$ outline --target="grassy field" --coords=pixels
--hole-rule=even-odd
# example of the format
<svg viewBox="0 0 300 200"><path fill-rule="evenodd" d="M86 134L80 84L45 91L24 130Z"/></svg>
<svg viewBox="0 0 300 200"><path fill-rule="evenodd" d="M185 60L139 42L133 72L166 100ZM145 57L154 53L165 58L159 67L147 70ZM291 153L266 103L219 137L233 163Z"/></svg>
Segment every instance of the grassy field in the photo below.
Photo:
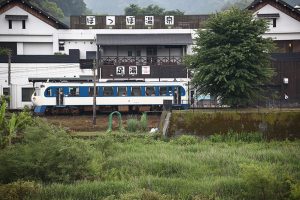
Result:
<svg viewBox="0 0 300 200"><path fill-rule="evenodd" d="M97 180L81 181L71 184L58 184L54 183L43 186L40 194L42 199L137 199L291 199L295 198L299 189L300 171L300 141L266 142L254 142L248 143L236 141L230 142L213 142L209 140L203 141L187 136L168 141L160 140L158 136L137 135L123 134L100 135L104 144L102 152L106 158L101 167L101 172Z"/></svg>

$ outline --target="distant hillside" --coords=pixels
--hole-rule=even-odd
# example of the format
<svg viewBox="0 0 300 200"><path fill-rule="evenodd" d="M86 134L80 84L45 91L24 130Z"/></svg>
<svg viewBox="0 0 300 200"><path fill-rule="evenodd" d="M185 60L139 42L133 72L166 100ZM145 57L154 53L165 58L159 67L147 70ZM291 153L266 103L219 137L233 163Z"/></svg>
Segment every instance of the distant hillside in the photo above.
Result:
<svg viewBox="0 0 300 200"><path fill-rule="evenodd" d="M241 2L246 2L246 5L254 1L252 0L84 0L88 8L92 10L94 13L105 14L124 14L124 8L131 4L137 4L144 7L151 4L155 4L160 6L168 10L173 10L178 9L185 12L187 14L206 14L215 12L219 11L227 5L232 4L238 1ZM300 0L286 0L286 2L292 5L300 4Z"/></svg>

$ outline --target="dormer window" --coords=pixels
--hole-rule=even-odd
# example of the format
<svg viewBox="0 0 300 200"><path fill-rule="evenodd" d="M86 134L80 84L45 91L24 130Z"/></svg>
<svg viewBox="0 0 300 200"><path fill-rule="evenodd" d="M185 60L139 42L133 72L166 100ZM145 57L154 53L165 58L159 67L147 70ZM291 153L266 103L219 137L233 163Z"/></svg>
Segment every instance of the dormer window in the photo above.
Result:
<svg viewBox="0 0 300 200"><path fill-rule="evenodd" d="M5 19L8 20L8 25L9 29L12 29L13 27L13 21L21 21L22 23L22 29L26 29L26 20L28 19L28 15L5 15Z"/></svg>
<svg viewBox="0 0 300 200"><path fill-rule="evenodd" d="M262 18L266 19L270 21L272 25L272 27L276 27L277 25L277 20L280 16L279 13L271 13L267 14L257 14L257 15L258 18Z"/></svg>

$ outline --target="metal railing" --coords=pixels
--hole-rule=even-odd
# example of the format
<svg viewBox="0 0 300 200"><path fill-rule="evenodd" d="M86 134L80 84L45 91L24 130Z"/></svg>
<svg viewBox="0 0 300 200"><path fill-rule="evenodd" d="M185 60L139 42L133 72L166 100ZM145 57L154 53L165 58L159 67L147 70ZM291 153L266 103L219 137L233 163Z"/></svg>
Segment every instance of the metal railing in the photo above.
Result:
<svg viewBox="0 0 300 200"><path fill-rule="evenodd" d="M135 57L121 56L102 56L100 59L100 63L103 65L179 65L183 63L183 59L182 57L174 56L139 56Z"/></svg>

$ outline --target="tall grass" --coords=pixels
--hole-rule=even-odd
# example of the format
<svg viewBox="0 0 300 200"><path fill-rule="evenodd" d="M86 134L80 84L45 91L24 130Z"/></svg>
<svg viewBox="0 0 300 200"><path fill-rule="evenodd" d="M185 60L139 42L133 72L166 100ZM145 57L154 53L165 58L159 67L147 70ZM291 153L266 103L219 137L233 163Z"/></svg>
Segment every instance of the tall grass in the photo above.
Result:
<svg viewBox="0 0 300 200"><path fill-rule="evenodd" d="M277 141L267 142L263 140L258 142L249 141L248 137L231 135L227 138L213 141L211 139L205 140L190 136L183 136L166 141L152 135L127 133L102 135L92 140L71 139L62 132L59 137L54 132L49 135L44 133L52 130L37 128L31 131L24 140L26 147L22 148L23 143L8 150L9 154L0 152L0 159L12 168L1 166L4 177L17 179L15 172L25 175L26 179L40 181L42 186L38 191L38 199L60 200L65 199L96 199L121 199L125 200L130 199L219 199L296 199L299 192L300 174L300 141ZM57 172L60 177L52 177L52 181L42 182L44 179L39 178L39 173L43 173L47 169L46 175ZM45 141L48 137L52 138L49 142ZM60 176L68 181L61 181ZM58 172L56 166L61 166ZM77 172L82 173L77 177ZM31 168L37 170L32 172ZM43 151L44 147L48 151ZM30 150L31 146L35 147Z"/></svg>

